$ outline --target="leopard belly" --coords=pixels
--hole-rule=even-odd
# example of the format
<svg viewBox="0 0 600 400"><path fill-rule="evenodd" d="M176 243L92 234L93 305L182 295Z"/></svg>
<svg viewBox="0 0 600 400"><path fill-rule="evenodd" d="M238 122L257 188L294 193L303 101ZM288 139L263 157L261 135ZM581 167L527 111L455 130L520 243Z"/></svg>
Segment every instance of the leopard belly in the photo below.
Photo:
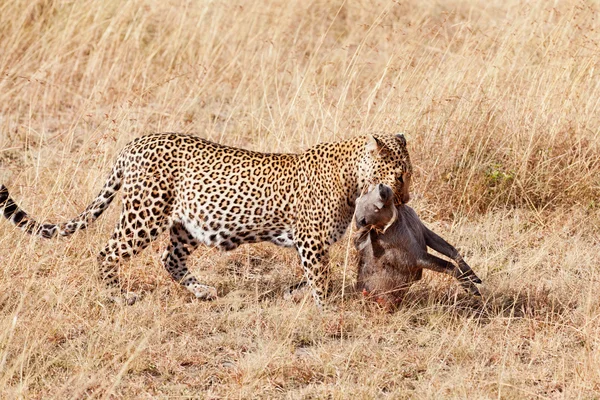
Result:
<svg viewBox="0 0 600 400"><path fill-rule="evenodd" d="M269 227L268 229L263 226L256 226L249 224L241 230L239 226L233 227L226 223L213 219L207 218L206 222L188 218L184 218L181 222L188 232L199 242L207 246L214 247L224 250L232 250L243 244L267 241L283 247L295 247L293 229L289 226Z"/></svg>

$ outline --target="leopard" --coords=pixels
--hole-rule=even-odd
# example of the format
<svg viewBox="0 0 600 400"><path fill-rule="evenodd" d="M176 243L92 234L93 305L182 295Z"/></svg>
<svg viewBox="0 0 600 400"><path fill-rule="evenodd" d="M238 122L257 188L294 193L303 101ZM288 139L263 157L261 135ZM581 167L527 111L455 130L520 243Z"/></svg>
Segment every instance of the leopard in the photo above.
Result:
<svg viewBox="0 0 600 400"><path fill-rule="evenodd" d="M318 308L324 308L329 294L329 247L343 236L353 217L357 198L371 184L381 182L391 187L397 204L409 202L412 167L404 134L376 133L353 137L342 141L317 144L297 153L265 153L220 144L195 135L168 132L145 135L130 141L118 154L107 179L96 198L76 217L63 223L38 222L14 202L6 185L0 185L0 210L9 221L29 234L44 238L67 237L86 228L102 214L121 190L121 213L112 235L97 257L100 278L107 288L116 291L119 298L128 297L129 293L122 288L118 277L119 267L168 230L170 240L161 258L162 263L172 278L199 299L212 300L217 298L217 288L200 282L188 269L187 260L201 244L228 251L246 243L269 242L279 246L295 248L298 254L305 281ZM137 295L133 292L127 302L135 302Z"/></svg>
<svg viewBox="0 0 600 400"><path fill-rule="evenodd" d="M393 190L388 186L378 183L358 198L356 202L355 221L357 228L354 239L354 247L358 250L359 262L356 288L368 299L376 302L386 311L393 312L399 308L407 291L414 282L421 279L423 268L449 275L457 279L463 288L472 296L482 297L477 285L483 282L465 261L456 248L425 226L413 209L405 204L395 206L393 199ZM428 247L451 259L452 262L438 257L427 252Z"/></svg>

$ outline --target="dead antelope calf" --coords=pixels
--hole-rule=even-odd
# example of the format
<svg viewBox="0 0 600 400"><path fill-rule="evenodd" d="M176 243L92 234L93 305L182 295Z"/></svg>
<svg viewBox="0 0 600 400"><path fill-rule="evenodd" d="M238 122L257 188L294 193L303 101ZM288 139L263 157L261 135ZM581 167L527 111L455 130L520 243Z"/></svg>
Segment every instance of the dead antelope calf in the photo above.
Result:
<svg viewBox="0 0 600 400"><path fill-rule="evenodd" d="M482 282L463 259L455 248L425 226L412 208L406 205L395 206L391 188L380 183L358 199L356 205L356 222L359 229L355 238L355 245L359 253L359 263L357 289L367 296L375 300L387 310L394 310L400 303L405 293L414 281L421 279L423 268L447 274L457 278L466 290L475 295L481 295L475 284ZM454 260L457 265L427 253L427 246Z"/></svg>

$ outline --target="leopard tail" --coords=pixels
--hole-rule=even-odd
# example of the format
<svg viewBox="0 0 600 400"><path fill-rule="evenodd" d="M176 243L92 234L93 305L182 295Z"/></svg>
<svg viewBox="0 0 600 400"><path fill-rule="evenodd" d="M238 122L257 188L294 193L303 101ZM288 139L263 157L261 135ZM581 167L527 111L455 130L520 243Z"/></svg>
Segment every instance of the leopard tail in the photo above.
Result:
<svg viewBox="0 0 600 400"><path fill-rule="evenodd" d="M40 223L32 218L14 202L9 193L8 188L4 185L0 185L0 211L9 221L29 234L39 236L45 238L52 238L58 235L63 236L69 236L73 234L78 230L85 229L88 225L96 220L108 207L116 195L121 186L122 176L122 165L118 161L113 168L109 177L99 194L87 207L83 212L73 219L67 222L58 224L50 223Z"/></svg>

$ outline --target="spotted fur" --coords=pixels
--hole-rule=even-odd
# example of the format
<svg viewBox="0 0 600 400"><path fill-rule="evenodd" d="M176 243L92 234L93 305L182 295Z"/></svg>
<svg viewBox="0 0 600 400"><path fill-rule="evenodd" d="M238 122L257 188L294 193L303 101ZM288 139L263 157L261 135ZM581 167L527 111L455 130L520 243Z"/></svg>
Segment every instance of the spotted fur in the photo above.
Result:
<svg viewBox="0 0 600 400"><path fill-rule="evenodd" d="M172 277L199 298L214 299L217 290L200 282L187 270L186 259L201 244L232 250L241 244L269 241L277 245L296 248L317 305L321 306L327 292L328 270L327 258L328 247L341 237L352 219L356 199L369 184L382 182L393 188L397 203L406 203L412 169L404 137L400 135L378 135L354 138L343 142L319 144L299 154L270 154L229 147L193 136L169 133L144 136L128 143L118 156L108 180L94 201L78 216L69 222L58 224L39 224L17 206L4 185L0 186L0 206L5 217L28 233L46 238L69 235L86 227L101 215L115 197L117 191L122 190L122 210L119 222L110 239L98 257L102 276L110 287L118 287L117 273L119 264L145 248L164 231L169 230L170 243L162 258L165 267Z"/></svg>

